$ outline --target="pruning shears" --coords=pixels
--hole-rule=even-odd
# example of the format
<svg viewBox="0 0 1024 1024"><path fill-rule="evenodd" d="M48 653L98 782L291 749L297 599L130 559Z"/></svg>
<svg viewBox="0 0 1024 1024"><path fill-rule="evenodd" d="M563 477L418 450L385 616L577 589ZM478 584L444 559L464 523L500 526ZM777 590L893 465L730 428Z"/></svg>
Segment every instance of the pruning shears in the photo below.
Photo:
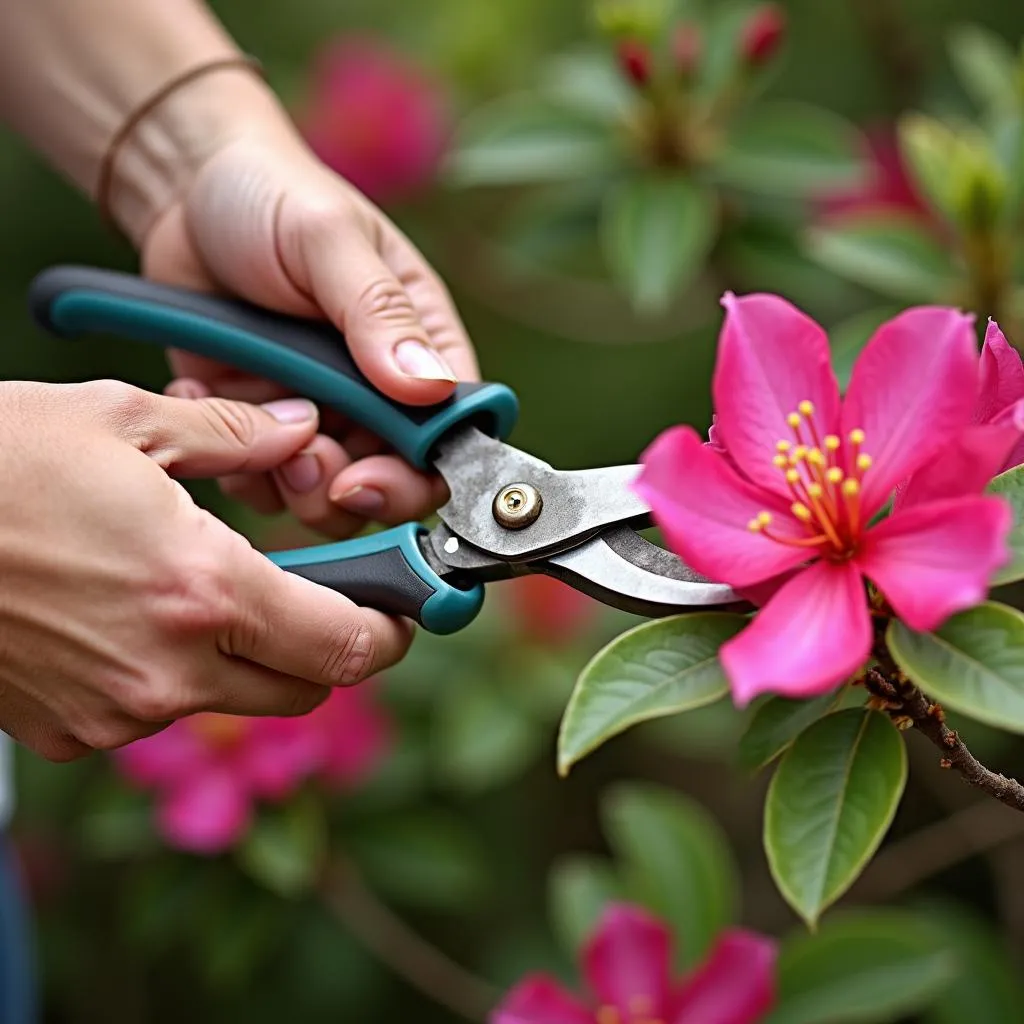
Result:
<svg viewBox="0 0 1024 1024"><path fill-rule="evenodd" d="M548 574L605 603L635 614L655 617L698 608L730 606L743 603L730 587L710 582L637 532L651 525L650 509L630 487L641 467L632 465L562 472L505 442L518 417L518 401L512 390L498 383L460 383L449 400L427 407L401 405L381 394L357 369L341 333L327 323L277 314L250 304L156 284L133 275L87 267L59 266L40 273L30 288L31 311L38 325L59 336L105 333L200 354L279 383L345 415L376 434L416 467L439 471L450 489L450 499L439 511L436 527L411 522L355 539L268 554L278 566L344 594L357 603L413 619L434 634L454 633L471 623L484 603L484 584L536 572Z"/></svg>

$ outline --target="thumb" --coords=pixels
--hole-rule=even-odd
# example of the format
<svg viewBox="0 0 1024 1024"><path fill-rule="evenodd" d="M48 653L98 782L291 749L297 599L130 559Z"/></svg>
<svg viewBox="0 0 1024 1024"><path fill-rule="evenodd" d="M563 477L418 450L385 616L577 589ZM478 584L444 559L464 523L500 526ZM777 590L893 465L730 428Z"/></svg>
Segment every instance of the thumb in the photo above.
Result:
<svg viewBox="0 0 1024 1024"><path fill-rule="evenodd" d="M193 400L149 394L141 416L128 429L130 441L174 477L213 477L236 473L261 472L275 469L307 446L315 437L318 424L318 410L312 402L298 398L279 400L260 406L213 397Z"/></svg>

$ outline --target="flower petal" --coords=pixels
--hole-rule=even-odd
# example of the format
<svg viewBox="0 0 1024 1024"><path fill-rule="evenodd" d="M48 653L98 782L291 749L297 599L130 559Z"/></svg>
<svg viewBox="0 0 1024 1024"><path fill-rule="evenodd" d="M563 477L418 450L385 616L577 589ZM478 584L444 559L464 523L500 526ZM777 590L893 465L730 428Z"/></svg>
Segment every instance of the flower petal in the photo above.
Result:
<svg viewBox="0 0 1024 1024"><path fill-rule="evenodd" d="M185 718L173 723L161 731L112 752L112 757L122 773L138 786L159 788L176 784L184 776L204 771L212 759L209 749Z"/></svg>
<svg viewBox="0 0 1024 1024"><path fill-rule="evenodd" d="M749 521L762 511L773 513L773 528L781 535L797 537L807 535L802 525L790 514L788 504L738 477L721 456L703 444L695 431L688 427L676 427L660 435L642 456L644 468L634 487L647 502L670 547L698 573L733 586L749 585L773 577L811 557L809 550L780 544L748 529Z"/></svg>
<svg viewBox="0 0 1024 1024"><path fill-rule="evenodd" d="M236 773L220 769L195 774L166 795L158 807L157 822L159 829L169 845L196 853L211 854L223 851L233 845L247 830L251 813L251 801L242 780Z"/></svg>
<svg viewBox="0 0 1024 1024"><path fill-rule="evenodd" d="M775 1000L775 964L778 945L771 939L742 929L731 929L720 934L708 958L684 984L679 992L670 1024L756 1024L773 1007Z"/></svg>
<svg viewBox="0 0 1024 1024"><path fill-rule="evenodd" d="M782 474L772 461L779 440L793 437L785 418L805 399L814 403L815 421L821 435L834 432L839 420L839 390L831 365L827 335L816 322L779 295L755 294L739 297L727 292L722 300L727 312L720 338L713 385L714 403L717 415L716 436L749 479L784 498L790 494Z"/></svg>
<svg viewBox="0 0 1024 1024"><path fill-rule="evenodd" d="M1024 435L1024 399L995 421L968 427L930 462L926 464L897 489L894 505L895 510L914 505L982 493L990 480L1006 466Z"/></svg>
<svg viewBox="0 0 1024 1024"><path fill-rule="evenodd" d="M979 386L973 419L977 424L990 422L1009 406L1024 398L1024 364L1019 353L1010 345L996 322L989 319L980 361Z"/></svg>
<svg viewBox="0 0 1024 1024"><path fill-rule="evenodd" d="M611 904L606 909L584 952L583 971L601 1006L613 1007L627 1021L635 1017L663 1019L670 1005L671 991L670 965L671 959L671 938L666 926L638 906L626 904Z"/></svg>
<svg viewBox="0 0 1024 1024"><path fill-rule="evenodd" d="M849 562L839 564L821 561L801 572L779 589L744 631L721 647L720 655L737 706L743 707L760 693L771 692L794 698L823 694L854 674L867 659L871 644L871 628L865 591L859 569Z"/></svg>
<svg viewBox="0 0 1024 1024"><path fill-rule="evenodd" d="M951 437L955 437L968 425L976 395L978 359L972 317L946 307L920 307L906 311L879 328L856 362L843 409L842 426L844 437L857 428L865 432L863 450L874 460L863 481L862 507L868 519L884 505L895 486L936 455Z"/></svg>
<svg viewBox="0 0 1024 1024"><path fill-rule="evenodd" d="M490 1024L593 1024L593 1015L584 1005L552 979L544 975L533 975L525 978L514 987L488 1018Z"/></svg>
<svg viewBox="0 0 1024 1024"><path fill-rule="evenodd" d="M992 496L973 496L920 505L898 511L868 532L855 559L861 570L877 584L898 615L910 628L921 631L934 630L953 613L972 606L985 599L992 573L1008 560L1007 537L1012 524L1011 511L1003 499Z"/></svg>
<svg viewBox="0 0 1024 1024"><path fill-rule="evenodd" d="M322 773L325 781L339 788L354 785L366 779L376 769L391 747L394 737L393 723L379 699L377 684L369 680L356 687L337 688L324 704L311 714L325 737L326 756Z"/></svg>

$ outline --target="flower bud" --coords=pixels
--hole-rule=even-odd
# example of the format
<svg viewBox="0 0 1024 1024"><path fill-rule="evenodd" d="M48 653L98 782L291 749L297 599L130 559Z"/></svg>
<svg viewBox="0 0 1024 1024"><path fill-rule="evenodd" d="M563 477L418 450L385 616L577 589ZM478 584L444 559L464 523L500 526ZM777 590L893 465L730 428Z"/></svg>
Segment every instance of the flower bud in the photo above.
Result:
<svg viewBox="0 0 1024 1024"><path fill-rule="evenodd" d="M644 44L635 39L623 39L619 44L617 49L619 66L624 75L635 85L642 88L649 82L651 74L651 56L649 48Z"/></svg>
<svg viewBox="0 0 1024 1024"><path fill-rule="evenodd" d="M750 67L760 67L767 63L777 52L784 35L786 24L784 12L777 4L767 3L759 6L751 14L741 32L740 41L740 51L743 61Z"/></svg>
<svg viewBox="0 0 1024 1024"><path fill-rule="evenodd" d="M672 36L672 57L675 68L681 78L687 81L692 80L696 75L702 52L702 39L699 27L695 23L685 22L678 25L675 29Z"/></svg>

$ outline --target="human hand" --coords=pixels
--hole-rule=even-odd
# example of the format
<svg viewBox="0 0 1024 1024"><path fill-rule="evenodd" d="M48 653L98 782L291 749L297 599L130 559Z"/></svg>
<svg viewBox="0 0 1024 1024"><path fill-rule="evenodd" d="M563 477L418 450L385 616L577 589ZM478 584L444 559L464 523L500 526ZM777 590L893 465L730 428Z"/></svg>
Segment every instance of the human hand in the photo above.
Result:
<svg viewBox="0 0 1024 1024"><path fill-rule="evenodd" d="M293 315L327 317L344 332L355 361L371 381L389 396L409 404L433 404L449 396L457 379L476 380L477 368L471 345L445 287L420 253L374 205L319 162L283 119L261 107L261 115L240 119L248 127L216 147L182 186L177 198L152 221L140 242L144 273L159 281L198 289L224 291ZM264 513L275 513L286 507L308 525L339 537L355 532L369 519L390 524L423 517L445 500L446 490L439 478L420 473L386 451L377 437L327 414L324 429L302 454L270 474L228 477L224 489ZM260 403L286 394L280 387L193 355L172 353L172 367L179 377L167 392L182 397L221 396Z"/></svg>
<svg viewBox="0 0 1024 1024"><path fill-rule="evenodd" d="M296 398L260 408L217 398L193 401L154 395L114 381L75 385L0 382L0 678L0 729L51 760L69 760L94 749L111 749L157 731L177 718L204 710L255 716L303 714L322 702L331 686L352 684L396 662L408 648L412 629L407 623L355 605L341 595L279 569L223 523L196 506L175 478L273 470L313 441L317 426L315 407Z"/></svg>

